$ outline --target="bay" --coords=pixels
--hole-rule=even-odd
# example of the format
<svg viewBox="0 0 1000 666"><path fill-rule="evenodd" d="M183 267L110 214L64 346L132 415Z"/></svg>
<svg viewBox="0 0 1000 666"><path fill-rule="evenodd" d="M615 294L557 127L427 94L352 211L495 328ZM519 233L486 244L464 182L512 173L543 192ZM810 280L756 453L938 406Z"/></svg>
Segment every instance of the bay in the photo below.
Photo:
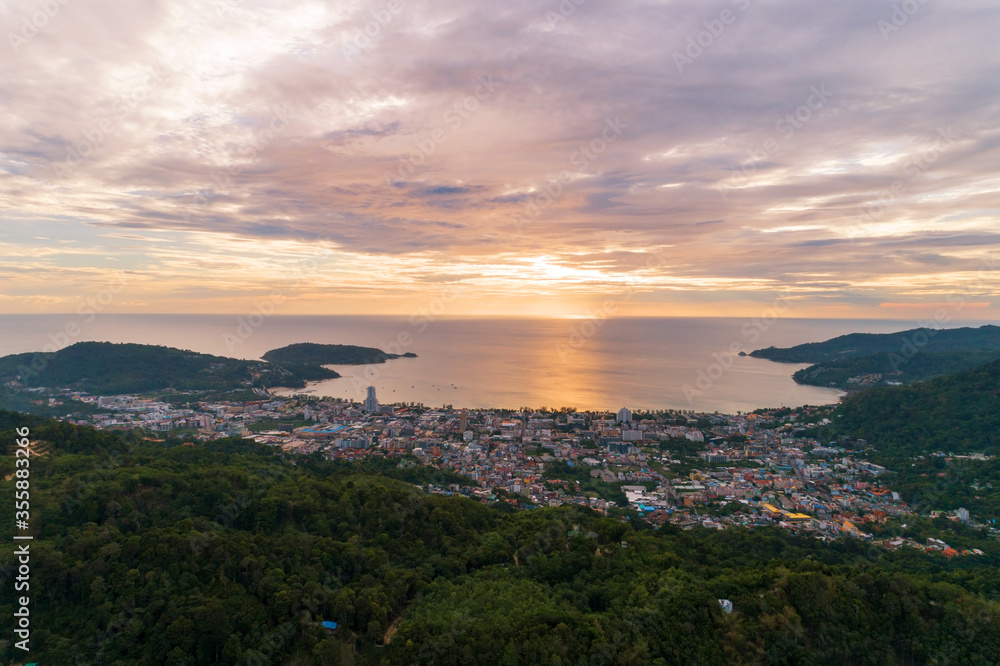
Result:
<svg viewBox="0 0 1000 666"><path fill-rule="evenodd" d="M0 355L40 351L85 340L155 344L253 360L271 349L298 342L357 344L419 355L375 366L333 366L343 377L309 386L313 394L363 401L367 385L374 385L381 403L418 402L429 406L480 407L574 407L581 410L670 409L733 413L767 407L830 404L840 399L840 391L794 384L790 375L801 366L733 355L732 350L791 345L822 340L850 332L889 332L914 328L919 322L889 320L778 319L770 322L740 318L637 318L597 319L359 316L274 316L101 314L94 317L87 315L0 315ZM955 321L954 326L976 324Z"/></svg>

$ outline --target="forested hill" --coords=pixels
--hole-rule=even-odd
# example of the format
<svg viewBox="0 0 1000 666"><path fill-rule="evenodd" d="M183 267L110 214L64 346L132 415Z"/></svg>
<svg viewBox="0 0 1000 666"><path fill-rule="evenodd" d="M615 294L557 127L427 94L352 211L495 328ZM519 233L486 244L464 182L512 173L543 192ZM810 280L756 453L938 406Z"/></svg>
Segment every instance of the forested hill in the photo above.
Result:
<svg viewBox="0 0 1000 666"><path fill-rule="evenodd" d="M116 394L140 392L171 388L178 390L228 390L251 387L286 386L292 388L302 387L308 381L339 377L334 371L316 365L294 364L277 364L220 357L161 346L99 342L81 342L51 353L30 353L11 355L0 358L0 383L15 381L26 387L71 388L97 394Z"/></svg>
<svg viewBox="0 0 1000 666"><path fill-rule="evenodd" d="M977 350L989 350L1000 351L1000 327L993 325L986 325L976 328L969 327L952 329L919 328L896 333L882 334L855 333L837 337L823 342L801 344L790 348L769 347L751 352L751 356L782 362L819 364L882 353L887 354L892 353L903 354L912 348L925 352L947 352Z"/></svg>
<svg viewBox="0 0 1000 666"><path fill-rule="evenodd" d="M772 347L751 352L751 356L782 362L813 363L810 367L796 371L792 377L798 383L853 391L889 383L908 384L970 368L1000 358L1000 327L986 325L978 328L938 329L921 328L890 334L850 334L819 343L810 343L784 349Z"/></svg>
<svg viewBox="0 0 1000 666"><path fill-rule="evenodd" d="M380 349L353 345L302 343L296 343L277 349L269 351L262 356L264 360L279 363L291 363L325 365L354 365L383 363L389 360L404 357L416 357L415 353L409 352L401 354L388 353Z"/></svg>
<svg viewBox="0 0 1000 666"><path fill-rule="evenodd" d="M943 352L917 352L907 355L894 352L851 358L815 365L796 371L792 376L797 383L818 386L833 387L850 392L882 385L905 385L979 366L1000 357L1000 350L970 350Z"/></svg>
<svg viewBox="0 0 1000 666"><path fill-rule="evenodd" d="M410 484L385 476L400 473L417 482L448 482L428 467L401 469L383 460L383 475L362 474L348 465L311 458L293 460L271 449L235 439L194 446L149 442L133 432L120 436L0 411L0 476L14 473L13 426L30 426L36 455L31 457L31 659L41 664L106 664L111 666L235 664L461 664L950 664L1000 663L1000 547L987 540L983 557L949 560L910 549L893 553L848 539L826 544L777 529L680 531L668 525L656 531L578 506L510 513L466 499L425 494ZM0 641L1 663L21 663L25 656L6 638ZM13 545L0 542L4 586L11 585ZM0 616L13 617L13 595L0 595ZM0 502L0 521L13 525L13 502ZM322 620L340 623L332 634L320 627ZM732 600L733 614L722 611L719 598Z"/></svg>
<svg viewBox="0 0 1000 666"><path fill-rule="evenodd" d="M916 455L939 451L959 453L979 452L991 455L1000 455L1000 360L970 369L909 386L876 388L847 397L838 409L835 421L837 428L867 440L885 455Z"/></svg>

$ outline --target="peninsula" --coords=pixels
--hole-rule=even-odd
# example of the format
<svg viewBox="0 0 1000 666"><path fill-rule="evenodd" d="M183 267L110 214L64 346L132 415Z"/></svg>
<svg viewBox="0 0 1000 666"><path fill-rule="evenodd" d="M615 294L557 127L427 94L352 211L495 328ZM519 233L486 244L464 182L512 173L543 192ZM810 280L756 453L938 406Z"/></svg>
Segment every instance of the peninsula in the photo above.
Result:
<svg viewBox="0 0 1000 666"><path fill-rule="evenodd" d="M139 344L100 342L80 342L57 351L15 354L0 358L0 382L23 388L49 387L82 390L98 394L137 393L167 389L186 391L220 391L277 386L304 387L307 381L316 381L340 377L336 372L319 366L301 363L271 363L222 357L163 346Z"/></svg>
<svg viewBox="0 0 1000 666"><path fill-rule="evenodd" d="M788 348L769 347L751 352L749 356L787 363L813 363L810 367L795 371L792 379L801 384L837 388L849 392L877 386L906 385L934 377L975 367L1000 357L1000 326L985 325L977 328L938 329L925 327L887 334L856 333L837 337L823 342L803 344Z"/></svg>

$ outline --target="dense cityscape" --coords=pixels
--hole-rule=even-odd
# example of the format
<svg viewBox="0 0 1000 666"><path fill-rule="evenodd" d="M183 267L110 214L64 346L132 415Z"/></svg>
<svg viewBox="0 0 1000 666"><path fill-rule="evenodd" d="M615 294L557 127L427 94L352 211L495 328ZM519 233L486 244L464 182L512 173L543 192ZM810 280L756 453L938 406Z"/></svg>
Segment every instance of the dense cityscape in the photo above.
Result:
<svg viewBox="0 0 1000 666"><path fill-rule="evenodd" d="M68 389L45 399L52 408L67 399L94 406L93 415L66 420L101 430L139 429L185 438L187 445L236 435L295 454L319 454L329 459L354 461L369 458L400 458L400 465L421 464L459 474L475 483L430 485L424 489L435 494L460 494L486 502L502 501L523 509L576 503L606 514L609 507L631 508L653 525L701 526L719 529L773 525L826 540L841 537L870 541L886 548L909 546L950 556L982 554L978 549L958 551L937 538L920 543L908 538L874 539L867 526L883 524L892 517L904 520L915 513L886 480L888 470L863 458L867 442L840 435L836 441L821 442L810 433L829 423L830 407L781 408L734 415L696 413L676 410L634 414L625 407L614 413L578 413L574 410L431 409L421 405L380 405L373 386L363 403L321 398L304 393L283 398L260 390L261 400L196 402L181 408L165 400L124 395L99 397ZM956 521L980 527L964 508L946 514Z"/></svg>

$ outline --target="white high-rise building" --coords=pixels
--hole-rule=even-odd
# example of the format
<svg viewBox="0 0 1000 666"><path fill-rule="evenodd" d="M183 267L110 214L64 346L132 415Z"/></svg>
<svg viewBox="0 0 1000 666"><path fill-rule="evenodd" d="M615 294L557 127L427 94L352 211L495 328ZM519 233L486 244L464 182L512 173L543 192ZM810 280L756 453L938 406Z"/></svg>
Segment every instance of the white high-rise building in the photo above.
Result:
<svg viewBox="0 0 1000 666"><path fill-rule="evenodd" d="M617 412L617 422L631 424L632 422L632 414L630 410L624 407Z"/></svg>
<svg viewBox="0 0 1000 666"><path fill-rule="evenodd" d="M378 411L379 405L376 395L376 390L374 386L369 386L367 389L367 397L364 404L364 409L368 412L373 414Z"/></svg>

